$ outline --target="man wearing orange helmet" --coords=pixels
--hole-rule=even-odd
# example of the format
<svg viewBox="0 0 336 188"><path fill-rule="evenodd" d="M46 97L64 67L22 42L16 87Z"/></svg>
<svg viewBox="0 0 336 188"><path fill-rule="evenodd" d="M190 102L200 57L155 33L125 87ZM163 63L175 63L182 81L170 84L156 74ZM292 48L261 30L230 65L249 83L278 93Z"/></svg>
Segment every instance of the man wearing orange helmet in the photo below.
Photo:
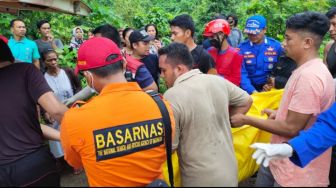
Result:
<svg viewBox="0 0 336 188"><path fill-rule="evenodd" d="M238 86L240 85L241 73L242 60L242 56L238 54L238 50L230 46L227 39L230 33L230 25L226 20L222 19L216 19L209 22L206 26L203 35L209 38L212 45L208 50L209 54L212 56L215 61L218 74L222 76L226 79Z"/></svg>

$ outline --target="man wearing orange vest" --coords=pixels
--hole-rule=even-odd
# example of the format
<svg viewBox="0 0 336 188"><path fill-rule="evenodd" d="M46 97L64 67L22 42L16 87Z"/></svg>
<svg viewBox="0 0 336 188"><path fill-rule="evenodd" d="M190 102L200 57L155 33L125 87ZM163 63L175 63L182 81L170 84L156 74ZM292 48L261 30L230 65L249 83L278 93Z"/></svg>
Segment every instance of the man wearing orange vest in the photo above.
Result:
<svg viewBox="0 0 336 188"><path fill-rule="evenodd" d="M120 50L115 43L108 39L100 37L95 37L82 44L78 52L78 62L76 70L82 72L86 79L91 89L99 93L99 95L95 97L89 102L78 108L71 108L64 116L61 127L61 140L64 151L66 161L73 167L78 168L83 166L87 175L90 186L145 186L151 183L153 180L162 178L162 165L166 160L164 140L165 128L160 110L152 97L143 91L136 82L128 82L124 76L124 72L126 67L122 56ZM169 113L172 129L173 131L175 127L172 111L167 102L164 102Z"/></svg>

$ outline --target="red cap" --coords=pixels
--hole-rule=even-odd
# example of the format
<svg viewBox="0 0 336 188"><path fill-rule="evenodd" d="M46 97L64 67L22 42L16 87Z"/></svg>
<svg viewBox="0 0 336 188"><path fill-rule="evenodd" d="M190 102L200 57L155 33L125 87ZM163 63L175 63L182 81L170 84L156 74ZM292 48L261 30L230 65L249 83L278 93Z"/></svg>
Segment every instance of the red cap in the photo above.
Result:
<svg viewBox="0 0 336 188"><path fill-rule="evenodd" d="M123 59L120 50L116 44L112 41L109 39L102 37L94 37L84 42L80 47L78 51L78 60L77 65L75 70L75 74L78 74L79 71L87 70L104 66L115 63ZM110 61L106 61L109 56L114 54L118 56L114 59Z"/></svg>
<svg viewBox="0 0 336 188"><path fill-rule="evenodd" d="M222 19L215 19L217 20L213 20L206 24L203 34L203 36L210 37L214 35L215 33L222 32L226 35L228 36L230 33L230 28L229 24L226 20Z"/></svg>
<svg viewBox="0 0 336 188"><path fill-rule="evenodd" d="M5 37L1 35L0 36L0 40L3 40L7 45L8 43L8 39Z"/></svg>

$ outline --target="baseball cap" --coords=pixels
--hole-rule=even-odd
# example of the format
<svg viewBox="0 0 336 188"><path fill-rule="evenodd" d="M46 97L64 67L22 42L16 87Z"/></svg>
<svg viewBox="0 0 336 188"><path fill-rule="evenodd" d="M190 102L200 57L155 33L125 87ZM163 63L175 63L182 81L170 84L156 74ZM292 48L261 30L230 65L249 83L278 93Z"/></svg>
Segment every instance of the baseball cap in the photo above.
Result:
<svg viewBox="0 0 336 188"><path fill-rule="evenodd" d="M154 39L154 37L149 35L145 30L136 30L132 32L129 37L129 40L131 44L135 43L139 41L150 41Z"/></svg>
<svg viewBox="0 0 336 188"><path fill-rule="evenodd" d="M90 69L102 67L111 64L115 63L123 59L123 57L121 54L120 50L116 44L112 41L106 38L102 37L94 37L84 42L80 47L78 51L78 57L77 64L75 70L75 74L78 74L79 71L88 70ZM107 61L107 58L111 55L117 55L117 57L116 58L109 61Z"/></svg>
<svg viewBox="0 0 336 188"><path fill-rule="evenodd" d="M255 15L253 16L252 16L247 19L244 31L244 33L251 34L259 34L266 26L266 20L263 16L259 15Z"/></svg>

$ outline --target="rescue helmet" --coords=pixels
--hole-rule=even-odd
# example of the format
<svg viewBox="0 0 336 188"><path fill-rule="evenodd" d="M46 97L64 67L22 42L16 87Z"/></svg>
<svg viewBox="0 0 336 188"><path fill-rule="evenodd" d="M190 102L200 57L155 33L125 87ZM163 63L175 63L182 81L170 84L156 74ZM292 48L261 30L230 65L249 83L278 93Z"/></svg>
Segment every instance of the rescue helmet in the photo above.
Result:
<svg viewBox="0 0 336 188"><path fill-rule="evenodd" d="M230 33L230 26L228 22L226 20L222 19L215 19L206 24L203 34L203 36L209 37L214 35L215 34L219 32L223 32L224 34L228 36Z"/></svg>

